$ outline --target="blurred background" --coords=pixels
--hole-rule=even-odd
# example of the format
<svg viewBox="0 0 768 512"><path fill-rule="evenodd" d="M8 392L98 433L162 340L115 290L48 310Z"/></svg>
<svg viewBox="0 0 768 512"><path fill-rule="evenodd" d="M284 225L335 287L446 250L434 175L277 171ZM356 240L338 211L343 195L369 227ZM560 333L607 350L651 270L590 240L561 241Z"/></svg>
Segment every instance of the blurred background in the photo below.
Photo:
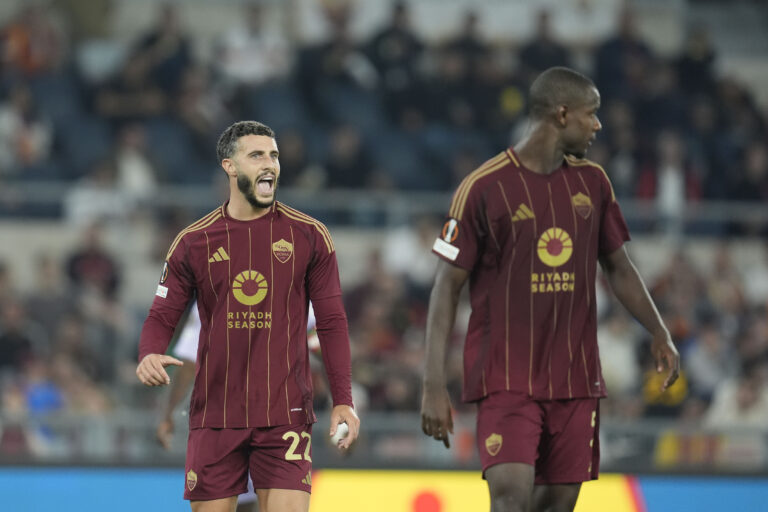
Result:
<svg viewBox="0 0 768 512"><path fill-rule="evenodd" d="M187 421L181 406L173 449L165 453L153 439L167 392L142 387L135 376L138 337L169 245L178 231L224 201L228 184L214 157L216 137L235 119L257 119L276 129L282 167L279 199L326 222L336 242L351 336L356 400L365 431L352 453L342 458L317 433L313 449L317 477L313 511L350 490L330 491L335 478L357 478L367 470L468 470L473 491L451 498L460 486L434 487L426 471L404 480L429 490L412 492L384 478L390 497L403 492L403 506L369 502L357 510L488 510L473 437L474 406L460 404L461 354L469 304L460 307L449 363L457 426L450 452L421 434L418 414L427 304L436 260L429 251L456 186L466 174L516 140L526 127L526 90L533 77L552 65L569 65L593 77L602 95L601 131L588 156L607 170L634 236L629 248L682 352L683 374L676 386L663 395L649 357L647 336L599 282L600 349L610 397L602 402L602 469L617 474L620 495L640 494L626 509L606 496L578 510L670 510L672 487L698 510L717 510L708 491L724 492L732 510L763 510L768 464L768 7L762 0L530 0L264 0L259 2L187 0L5 0L0 7L0 484L8 510L45 510L44 499L63 511L70 497L82 510L121 509L114 499L132 486L168 500L156 510L188 510L180 495ZM315 387L320 433L327 423L328 395L321 364L316 364ZM656 475L696 475L661 492ZM61 468L100 468L63 481ZM468 496L478 496L481 505L455 505ZM332 471L341 467L362 469L349 474Z"/></svg>

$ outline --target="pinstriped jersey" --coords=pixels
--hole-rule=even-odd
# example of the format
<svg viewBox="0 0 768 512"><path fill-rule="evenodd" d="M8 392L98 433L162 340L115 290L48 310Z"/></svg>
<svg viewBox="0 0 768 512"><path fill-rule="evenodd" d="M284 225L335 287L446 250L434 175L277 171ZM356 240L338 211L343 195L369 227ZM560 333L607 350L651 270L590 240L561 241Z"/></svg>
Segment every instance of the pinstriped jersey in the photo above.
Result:
<svg viewBox="0 0 768 512"><path fill-rule="evenodd" d="M170 247L155 298L141 336L139 359L148 354L165 352L176 324L192 298L196 296L201 325L197 355L196 377L190 407L190 428L228 428L261 427L314 422L311 380L306 334L309 301L338 297L341 293L336 256L332 240L324 225L303 213L276 202L267 214L255 220L239 221L228 216L225 204L182 231ZM332 388L349 390L349 341L344 327L343 339L332 340L322 346ZM343 393L333 401L352 405L351 397ZM346 368L328 368L336 361L346 361ZM333 358L333 352L345 350L347 357Z"/></svg>
<svg viewBox="0 0 768 512"><path fill-rule="evenodd" d="M500 390L522 392L537 399L562 399L606 396L598 355L595 285L598 257L618 250L629 237L628 229L604 169L590 161L566 157L560 167L549 175L538 174L522 166L513 150L509 149L493 158L465 178L455 192L447 220L432 249L439 257L470 272L470 297L472 309L464 350L464 400L474 401Z"/></svg>

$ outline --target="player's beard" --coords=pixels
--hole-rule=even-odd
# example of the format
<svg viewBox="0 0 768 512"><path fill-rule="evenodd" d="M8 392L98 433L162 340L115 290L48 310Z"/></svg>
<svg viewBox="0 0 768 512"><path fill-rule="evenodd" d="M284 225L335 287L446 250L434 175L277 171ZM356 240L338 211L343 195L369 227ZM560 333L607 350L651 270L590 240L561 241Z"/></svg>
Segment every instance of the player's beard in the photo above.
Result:
<svg viewBox="0 0 768 512"><path fill-rule="evenodd" d="M255 208L261 209L270 207L274 203L278 186L278 176L275 176L273 188L272 198L268 201L262 201L258 199L254 192L255 184L256 180L252 181L248 179L248 177L243 174L238 174L237 179L237 184L238 188L249 203Z"/></svg>

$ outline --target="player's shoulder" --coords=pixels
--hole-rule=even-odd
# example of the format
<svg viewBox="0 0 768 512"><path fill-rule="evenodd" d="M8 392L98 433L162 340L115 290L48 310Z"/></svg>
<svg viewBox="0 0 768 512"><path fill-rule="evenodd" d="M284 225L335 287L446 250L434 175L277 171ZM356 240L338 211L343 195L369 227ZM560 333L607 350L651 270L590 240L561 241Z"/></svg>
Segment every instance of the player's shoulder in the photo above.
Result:
<svg viewBox="0 0 768 512"><path fill-rule="evenodd" d="M186 237L190 236L197 232L210 227L223 219L223 207L220 206L197 220L186 227L179 232L170 247L167 255L166 260L170 259L174 251L182 241Z"/></svg>
<svg viewBox="0 0 768 512"><path fill-rule="evenodd" d="M471 194L481 189L489 182L493 182L496 174L500 171L510 166L517 167L513 155L508 149L499 153L485 162L466 176L457 188L452 201L449 216L461 220L467 201Z"/></svg>
<svg viewBox="0 0 768 512"><path fill-rule="evenodd" d="M307 214L278 201L275 201L275 211L281 220L299 226L300 229L315 233L321 237L329 252L333 252L334 248L332 239L329 231L325 224L311 216Z"/></svg>
<svg viewBox="0 0 768 512"><path fill-rule="evenodd" d="M615 198L611 181L603 166L589 159L576 157L572 155L565 155L565 159L568 166L582 170L589 176L607 185L611 192L611 195L614 200Z"/></svg>

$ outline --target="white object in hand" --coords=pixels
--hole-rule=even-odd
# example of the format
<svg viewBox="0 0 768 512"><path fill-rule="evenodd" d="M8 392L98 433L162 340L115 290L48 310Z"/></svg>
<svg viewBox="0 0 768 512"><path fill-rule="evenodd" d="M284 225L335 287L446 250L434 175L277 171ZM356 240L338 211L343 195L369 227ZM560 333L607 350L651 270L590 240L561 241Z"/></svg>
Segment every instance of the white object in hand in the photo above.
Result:
<svg viewBox="0 0 768 512"><path fill-rule="evenodd" d="M334 446L338 446L338 443L343 439L347 437L349 433L349 428L346 422L342 422L337 425L336 432L329 438Z"/></svg>

